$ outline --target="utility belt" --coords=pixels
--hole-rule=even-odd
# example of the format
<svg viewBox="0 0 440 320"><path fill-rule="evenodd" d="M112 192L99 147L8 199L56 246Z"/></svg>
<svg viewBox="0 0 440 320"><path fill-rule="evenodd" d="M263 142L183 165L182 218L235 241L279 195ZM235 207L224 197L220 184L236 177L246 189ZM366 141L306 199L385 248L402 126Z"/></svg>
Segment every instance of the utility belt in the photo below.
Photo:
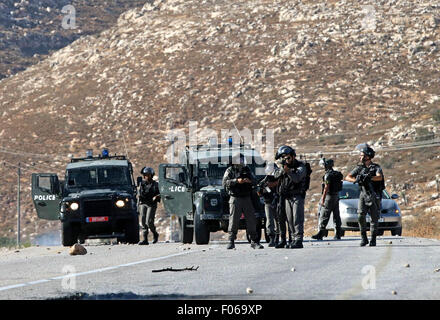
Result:
<svg viewBox="0 0 440 320"><path fill-rule="evenodd" d="M292 198L299 195L303 196L304 192L301 190L293 190L295 191L291 191L283 192L281 193L283 198L288 199L288 198Z"/></svg>

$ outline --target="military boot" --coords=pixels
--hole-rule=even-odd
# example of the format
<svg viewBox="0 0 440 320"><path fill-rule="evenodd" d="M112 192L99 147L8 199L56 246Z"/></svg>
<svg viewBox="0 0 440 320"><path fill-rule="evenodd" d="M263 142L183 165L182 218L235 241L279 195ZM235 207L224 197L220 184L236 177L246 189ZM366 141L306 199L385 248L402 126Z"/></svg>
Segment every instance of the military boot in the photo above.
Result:
<svg viewBox="0 0 440 320"><path fill-rule="evenodd" d="M362 239L360 245L361 247L362 245L362 247L367 245L369 243L368 238L366 232L366 231L362 232L361 231L361 235Z"/></svg>
<svg viewBox="0 0 440 320"><path fill-rule="evenodd" d="M376 246L376 243L377 231L372 231L371 233L371 237L370 241L369 246Z"/></svg>
<svg viewBox="0 0 440 320"><path fill-rule="evenodd" d="M158 242L159 236L160 235L156 232L154 232L153 235L153 244Z"/></svg>
<svg viewBox="0 0 440 320"><path fill-rule="evenodd" d="M336 229L335 230L335 234L333 239L336 240L340 240L341 238L341 230L342 229L338 228Z"/></svg>
<svg viewBox="0 0 440 320"><path fill-rule="evenodd" d="M302 240L299 239L295 240L292 244L291 242L290 248L292 249L303 248L303 245Z"/></svg>
<svg viewBox="0 0 440 320"><path fill-rule="evenodd" d="M263 249L264 247L264 246L257 242L251 241L251 248L256 249Z"/></svg>
<svg viewBox="0 0 440 320"><path fill-rule="evenodd" d="M137 244L140 245L149 245L149 243L147 239L145 239L141 241Z"/></svg>
<svg viewBox="0 0 440 320"><path fill-rule="evenodd" d="M320 240L324 240L323 239L325 233L325 231L320 229L318 233L311 236L312 239Z"/></svg>
<svg viewBox="0 0 440 320"><path fill-rule="evenodd" d="M235 247L234 240L229 240L229 242L226 248L227 249L234 249Z"/></svg>
<svg viewBox="0 0 440 320"><path fill-rule="evenodd" d="M281 237L281 242L274 247L277 248L285 248L287 244L286 242L286 238L285 237Z"/></svg>
<svg viewBox="0 0 440 320"><path fill-rule="evenodd" d="M269 247L275 247L276 245L275 241L275 237L274 236L270 236L270 240L268 246Z"/></svg>

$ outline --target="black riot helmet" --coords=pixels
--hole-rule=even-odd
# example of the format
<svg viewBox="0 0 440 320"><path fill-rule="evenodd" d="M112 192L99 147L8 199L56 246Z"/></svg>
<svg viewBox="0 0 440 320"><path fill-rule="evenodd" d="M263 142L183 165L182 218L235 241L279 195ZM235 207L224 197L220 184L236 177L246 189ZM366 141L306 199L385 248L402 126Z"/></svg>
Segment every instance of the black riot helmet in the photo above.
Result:
<svg viewBox="0 0 440 320"><path fill-rule="evenodd" d="M155 173L153 168L149 167L143 167L141 171L141 173L143 176L147 176L145 175L150 174L152 176L154 176Z"/></svg>
<svg viewBox="0 0 440 320"><path fill-rule="evenodd" d="M286 155L291 155L295 157L296 157L296 153L294 149L289 146L286 146L284 145L280 147L279 148L275 156L275 160L277 160Z"/></svg>
<svg viewBox="0 0 440 320"><path fill-rule="evenodd" d="M332 159L328 159L322 158L319 163L319 164L327 170L333 168L334 164L334 161Z"/></svg>
<svg viewBox="0 0 440 320"><path fill-rule="evenodd" d="M368 156L370 159L374 158L375 154L375 151L370 147L366 147L364 148L363 148L361 152L365 154L364 155Z"/></svg>

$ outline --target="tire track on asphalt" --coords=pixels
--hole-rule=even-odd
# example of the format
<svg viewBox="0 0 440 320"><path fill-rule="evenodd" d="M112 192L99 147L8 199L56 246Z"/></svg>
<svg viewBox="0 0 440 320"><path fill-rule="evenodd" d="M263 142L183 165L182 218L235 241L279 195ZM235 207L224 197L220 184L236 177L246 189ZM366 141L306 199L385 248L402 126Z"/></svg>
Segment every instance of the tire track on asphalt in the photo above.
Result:
<svg viewBox="0 0 440 320"><path fill-rule="evenodd" d="M392 252L392 246L387 246L384 254L378 264L374 266L375 268L375 275L376 279L377 279L379 275L380 275L391 260ZM362 285L362 280L360 280L358 284L354 286L350 289L335 298L337 300L346 300L351 299L365 290Z"/></svg>

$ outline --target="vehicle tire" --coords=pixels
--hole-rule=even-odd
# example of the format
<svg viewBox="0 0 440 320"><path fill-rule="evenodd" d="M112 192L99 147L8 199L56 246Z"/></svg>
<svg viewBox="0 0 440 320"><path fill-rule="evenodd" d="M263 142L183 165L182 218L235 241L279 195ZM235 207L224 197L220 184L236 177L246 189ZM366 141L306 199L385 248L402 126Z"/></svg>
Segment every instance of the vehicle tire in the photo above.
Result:
<svg viewBox="0 0 440 320"><path fill-rule="evenodd" d="M139 241L139 222L137 216L136 218L131 220L132 221L128 221L125 227L125 241L128 243L133 244L137 244Z"/></svg>
<svg viewBox="0 0 440 320"><path fill-rule="evenodd" d="M187 217L181 217L179 220L181 228L182 236L182 243L186 244L190 244L193 242L194 232L193 228L189 227L187 227L188 222L186 218Z"/></svg>
<svg viewBox="0 0 440 320"><path fill-rule="evenodd" d="M69 247L73 245L78 242L77 237L74 228L71 224L67 222L63 222L62 225L62 233L61 231L62 245L65 246L69 246Z"/></svg>
<svg viewBox="0 0 440 320"><path fill-rule="evenodd" d="M200 215L201 214L196 211L194 219L194 235L196 243L197 244L208 244L210 239L210 233L208 225L204 221L200 219Z"/></svg>
<svg viewBox="0 0 440 320"><path fill-rule="evenodd" d="M391 231L391 235L394 236L401 236L402 234L402 227L401 227L397 229L392 229Z"/></svg>
<svg viewBox="0 0 440 320"><path fill-rule="evenodd" d="M384 234L384 230L378 230L377 235L379 236L383 236Z"/></svg>

